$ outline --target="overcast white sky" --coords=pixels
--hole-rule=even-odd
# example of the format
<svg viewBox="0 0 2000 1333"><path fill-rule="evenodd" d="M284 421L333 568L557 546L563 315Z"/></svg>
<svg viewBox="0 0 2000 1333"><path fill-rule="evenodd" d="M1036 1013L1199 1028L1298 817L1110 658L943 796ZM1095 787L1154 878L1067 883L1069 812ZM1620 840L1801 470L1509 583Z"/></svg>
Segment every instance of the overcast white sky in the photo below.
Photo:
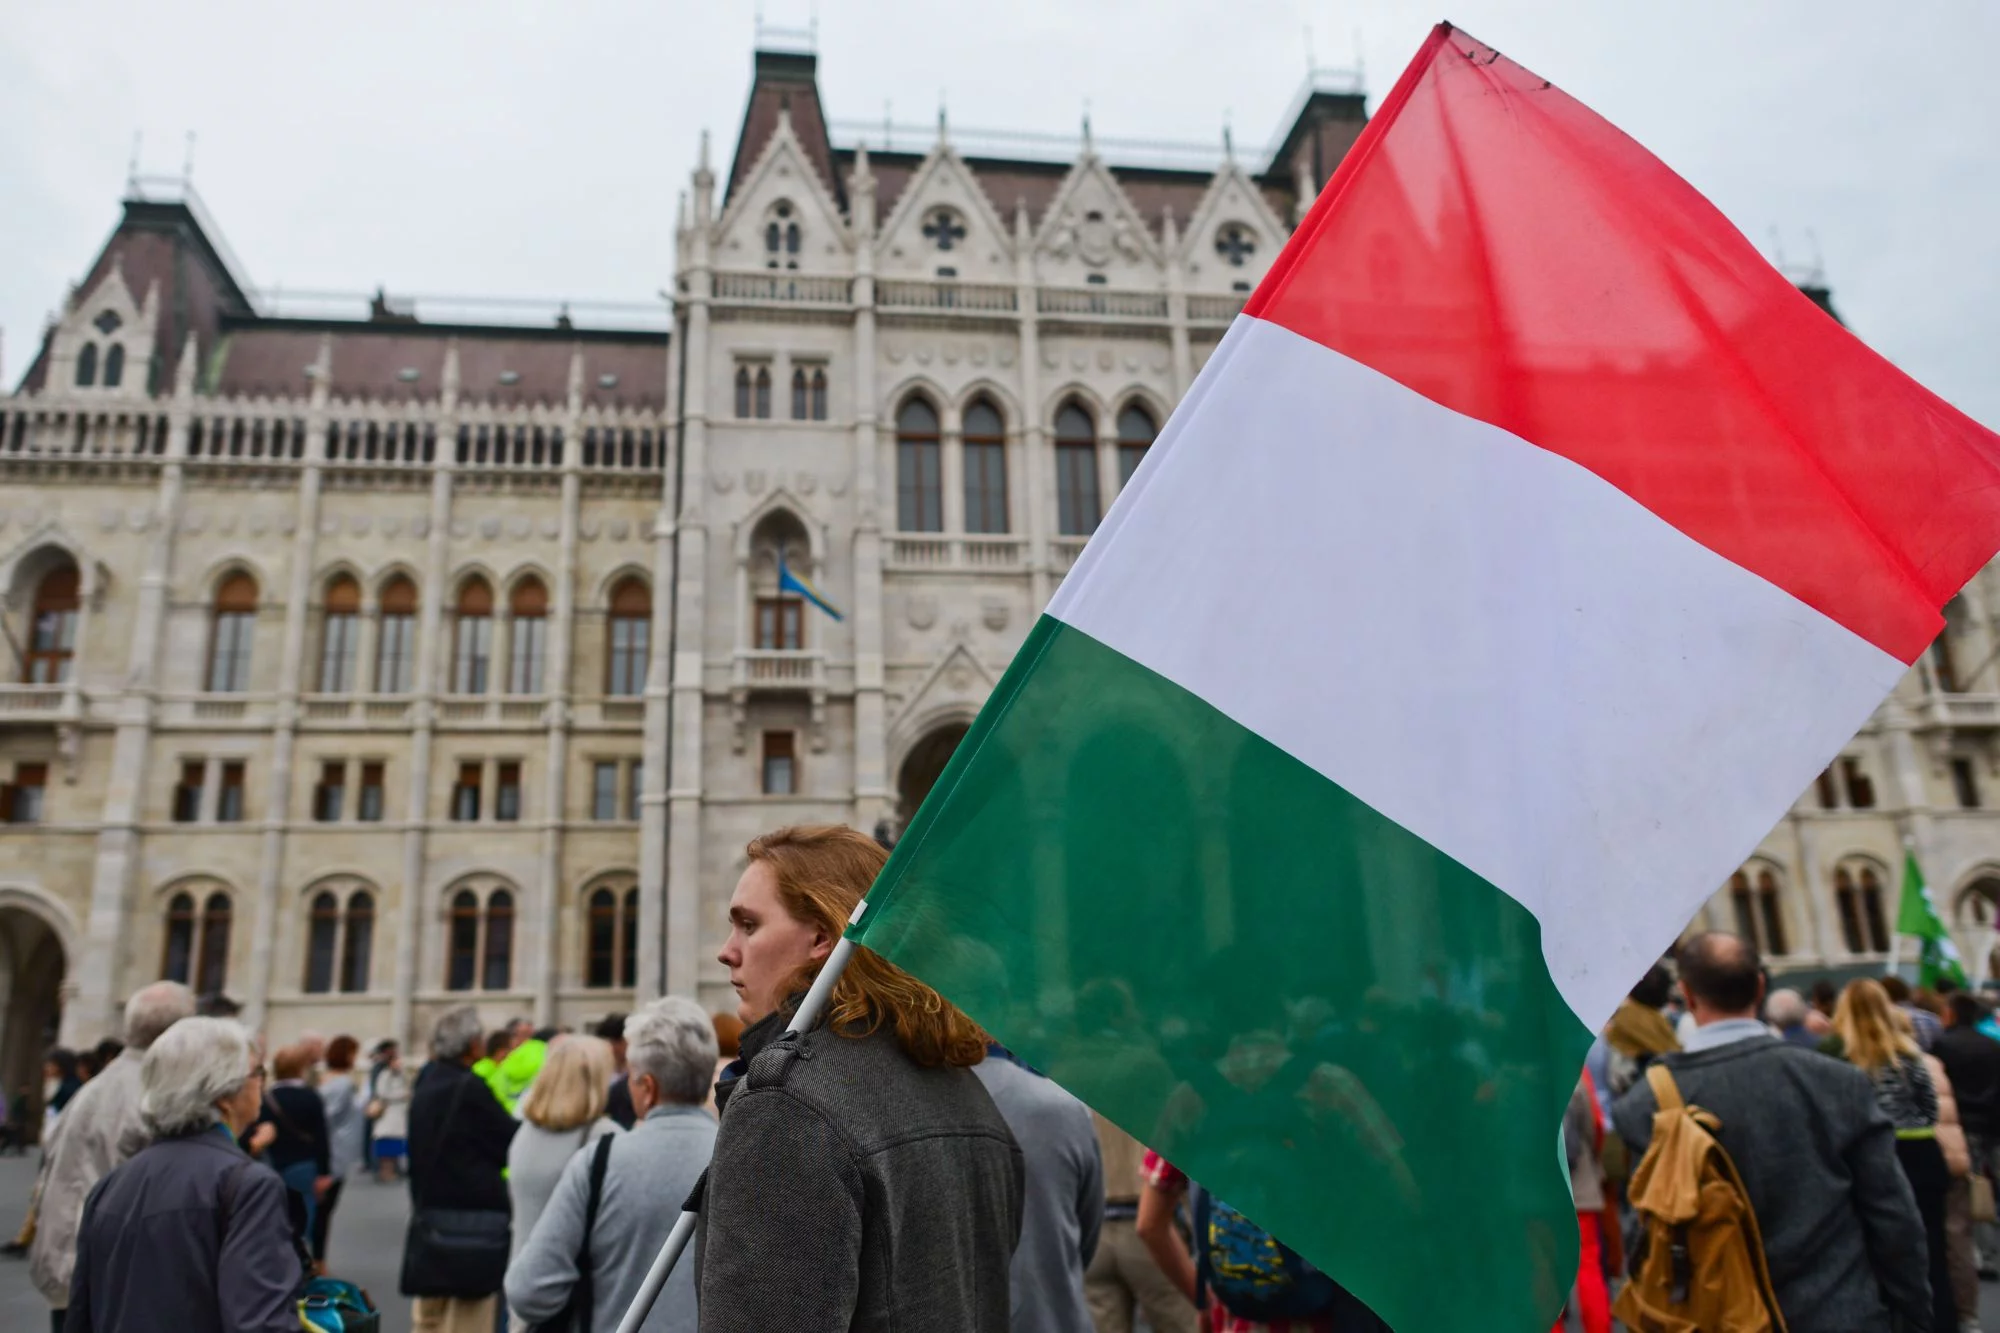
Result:
<svg viewBox="0 0 2000 1333"><path fill-rule="evenodd" d="M726 165L748 88L755 11L751 3L378 3L303 6L215 2L58 4L13 0L0 44L0 298L7 385L17 382L52 310L114 224L134 131L144 132L143 168L177 174L186 130L198 131L194 181L255 285L646 302L671 279L673 212L705 126ZM2000 3L1947 0L1895 5L1857 0L1687 0L1644 6L1578 0L1428 0L1010 0L823 0L818 23L822 99L832 117L929 121L943 95L958 126L1074 132L1087 98L1098 134L1213 141L1227 116L1246 150L1272 135L1305 74L1307 26L1320 64L1351 64L1358 36L1373 106L1437 18L1448 17L1596 108L1682 172L1769 253L1775 226L1793 263L1821 255L1841 313L1875 347L1987 425L2000 425L2000 77ZM804 23L809 0L764 0L767 21Z"/></svg>

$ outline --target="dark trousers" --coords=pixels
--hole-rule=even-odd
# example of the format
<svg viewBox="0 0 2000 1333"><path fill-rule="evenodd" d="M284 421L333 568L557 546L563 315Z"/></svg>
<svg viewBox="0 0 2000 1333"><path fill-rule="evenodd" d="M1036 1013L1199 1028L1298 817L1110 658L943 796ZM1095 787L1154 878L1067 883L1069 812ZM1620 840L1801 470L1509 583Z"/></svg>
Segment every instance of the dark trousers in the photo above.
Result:
<svg viewBox="0 0 2000 1333"><path fill-rule="evenodd" d="M309 1244L313 1259L323 1264L326 1256L331 1217L344 1185L344 1179L336 1178L328 1188L324 1196L319 1199L310 1227Z"/></svg>
<svg viewBox="0 0 2000 1333"><path fill-rule="evenodd" d="M1946 1197L1950 1179L1943 1153L1935 1139L1897 1139L1898 1158L1913 1191L1926 1234L1929 1256L1929 1276L1933 1305L1933 1330L1950 1330L1958 1328L1958 1316L1951 1286L1946 1233Z"/></svg>
<svg viewBox="0 0 2000 1333"><path fill-rule="evenodd" d="M63 1333L66 1314L66 1308L50 1308L52 1333Z"/></svg>

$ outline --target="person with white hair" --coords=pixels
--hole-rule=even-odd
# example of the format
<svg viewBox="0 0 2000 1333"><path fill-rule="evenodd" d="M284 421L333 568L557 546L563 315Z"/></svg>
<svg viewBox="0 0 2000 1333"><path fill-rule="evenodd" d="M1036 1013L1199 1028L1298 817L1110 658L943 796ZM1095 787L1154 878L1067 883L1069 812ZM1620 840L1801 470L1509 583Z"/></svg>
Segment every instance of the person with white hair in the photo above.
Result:
<svg viewBox="0 0 2000 1333"><path fill-rule="evenodd" d="M148 1137L141 1117L141 1068L144 1055L162 1034L194 1013L195 997L185 985L163 980L140 989L126 1001L123 1034L125 1049L75 1095L65 1112L63 1130L49 1150L41 1192L35 1237L29 1254L31 1279L52 1308L52 1327L62 1329L61 1313L68 1305L78 1226L87 1196L100 1179L143 1147Z"/></svg>
<svg viewBox="0 0 2000 1333"><path fill-rule="evenodd" d="M506 1293L509 1310L530 1325L552 1321L567 1308L575 1315L571 1326L586 1333L614 1333L678 1216L680 1201L686 1198L709 1163L718 1127L705 1108L718 1053L710 1016L691 1000L671 996L644 1005L625 1020L628 1080L637 1121L631 1132L599 1138L593 1148L572 1155L534 1229L507 1270ZM691 1265L678 1266L642 1327L645 1333L695 1333L697 1316Z"/></svg>
<svg viewBox="0 0 2000 1333"><path fill-rule="evenodd" d="M140 1064L141 1116L153 1142L110 1172L91 1193L79 1224L66 1323L67 1333L183 1333L203 1329L227 1329L234 1333L296 1333L306 1272L293 1238L284 1185L270 1169L248 1157L235 1140L257 1117L263 1092L262 1072L249 1034L233 1020L193 1017L178 1021L151 1043Z"/></svg>
<svg viewBox="0 0 2000 1333"><path fill-rule="evenodd" d="M1807 1016L1810 1008L1803 996L1795 989L1781 988L1771 992L1766 998L1764 1018L1780 1039L1816 1050L1821 1038L1807 1028Z"/></svg>

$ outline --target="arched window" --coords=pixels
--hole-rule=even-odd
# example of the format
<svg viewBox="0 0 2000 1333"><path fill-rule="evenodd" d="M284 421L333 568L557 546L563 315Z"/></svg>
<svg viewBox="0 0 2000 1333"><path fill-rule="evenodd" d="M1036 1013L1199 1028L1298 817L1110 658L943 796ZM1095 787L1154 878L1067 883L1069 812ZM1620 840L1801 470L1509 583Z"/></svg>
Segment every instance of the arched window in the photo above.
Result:
<svg viewBox="0 0 2000 1333"><path fill-rule="evenodd" d="M754 386L754 417L758 419L770 419L772 407L771 403L772 383L769 367L760 365L755 371Z"/></svg>
<svg viewBox="0 0 2000 1333"><path fill-rule="evenodd" d="M1748 869L1739 871L1731 877L1729 888L1737 934L1754 942L1761 952L1769 956L1781 956L1789 952L1779 891L1775 874L1767 868L1758 870L1754 878Z"/></svg>
<svg viewBox="0 0 2000 1333"><path fill-rule="evenodd" d="M937 532L942 530L939 420L935 409L922 398L913 396L904 402L897 417L898 529L907 532Z"/></svg>
<svg viewBox="0 0 2000 1333"><path fill-rule="evenodd" d="M410 579L398 574L382 587L379 598L379 632L374 690L386 694L408 693L412 687L416 653L415 636L418 606L416 587Z"/></svg>
<svg viewBox="0 0 2000 1333"><path fill-rule="evenodd" d="M516 584L510 599L510 641L508 693L519 695L540 695L544 687L544 653L546 638L547 591L539 579L529 575Z"/></svg>
<svg viewBox="0 0 2000 1333"><path fill-rule="evenodd" d="M348 899L345 916L340 967L340 990L345 993L363 993L369 989L372 958L372 938L375 913L372 893L364 889L355 891Z"/></svg>
<svg viewBox="0 0 2000 1333"><path fill-rule="evenodd" d="M984 397L972 403L964 413L962 434L964 465L965 531L975 534L1003 534L1009 531L1004 425L999 411Z"/></svg>
<svg viewBox="0 0 2000 1333"><path fill-rule="evenodd" d="M491 656L493 595L490 585L482 578L474 576L460 586L455 609L455 634L451 693L465 695L478 695L487 692Z"/></svg>
<svg viewBox="0 0 2000 1333"><path fill-rule="evenodd" d="M505 889L495 889L489 897L486 910L484 947L482 953L482 985L485 990L495 991L506 990L510 986L514 919L512 895Z"/></svg>
<svg viewBox="0 0 2000 1333"><path fill-rule="evenodd" d="M739 365L736 372L734 384L735 390L735 416L740 419L749 419L752 414L752 403L753 381L751 370L748 365Z"/></svg>
<svg viewBox="0 0 2000 1333"><path fill-rule="evenodd" d="M178 892L170 899L166 913L161 978L186 984L192 982L196 919L194 898L186 892Z"/></svg>
<svg viewBox="0 0 2000 1333"><path fill-rule="evenodd" d="M249 574L238 572L223 580L215 595L207 690L216 693L241 692L248 688L258 595L257 583Z"/></svg>
<svg viewBox="0 0 2000 1333"><path fill-rule="evenodd" d="M1118 456L1120 487L1128 483L1149 449L1158 431L1152 416L1144 407L1135 403L1127 406L1120 412L1118 419Z"/></svg>
<svg viewBox="0 0 2000 1333"><path fill-rule="evenodd" d="M827 375L824 369L815 367L811 372L809 384L809 397L810 419L820 421L827 419L828 409L827 391L828 387Z"/></svg>
<svg viewBox="0 0 2000 1333"><path fill-rule="evenodd" d="M220 995L225 988L230 941L232 908L229 897L222 891L211 892L203 904L200 923L198 956L196 962L193 989L197 995Z"/></svg>
<svg viewBox="0 0 2000 1333"><path fill-rule="evenodd" d="M76 633L80 603L80 582L77 566L66 562L44 574L36 588L23 679L29 684L51 684L68 682L73 671Z"/></svg>
<svg viewBox="0 0 2000 1333"><path fill-rule="evenodd" d="M586 985L593 988L607 988L612 986L618 952L616 895L608 888L599 888L591 894L588 903L588 911L585 977Z"/></svg>
<svg viewBox="0 0 2000 1333"><path fill-rule="evenodd" d="M636 950L639 916L639 901L637 888L627 888L620 902L620 914L622 938L619 952L621 985L628 988L636 985Z"/></svg>
<svg viewBox="0 0 2000 1333"><path fill-rule="evenodd" d="M95 343L86 343L79 353L76 361L74 378L76 387L92 387L96 382L98 359L97 347Z"/></svg>
<svg viewBox="0 0 2000 1333"><path fill-rule="evenodd" d="M797 651L805 649L804 599L797 593L786 589L780 582L780 567L809 573L812 557L810 539L799 520L789 510L776 510L760 520L751 537L752 647L766 651Z"/></svg>
<svg viewBox="0 0 2000 1333"><path fill-rule="evenodd" d="M1969 682L1963 680L1956 650L1965 626L1965 599L1960 594L1944 606L1944 626L1928 650L1930 672L1936 691L1953 693L1965 690Z"/></svg>
<svg viewBox="0 0 2000 1333"><path fill-rule="evenodd" d="M310 909L304 990L308 993L327 993L333 990L339 939L340 913L338 899L332 891L323 890L313 896Z"/></svg>
<svg viewBox="0 0 2000 1333"><path fill-rule="evenodd" d="M448 933L447 989L455 991L471 990L477 977L477 962L479 953L480 916L478 899L471 890L461 890L453 896L450 909Z"/></svg>
<svg viewBox="0 0 2000 1333"><path fill-rule="evenodd" d="M804 367L794 368L792 379L791 414L794 420L809 420L810 399L809 378Z"/></svg>
<svg viewBox="0 0 2000 1333"><path fill-rule="evenodd" d="M1063 535L1088 536L1095 530L1101 516L1096 460L1096 436L1094 419L1086 409L1074 400L1068 400L1058 411L1055 422L1055 449L1058 501L1058 532Z"/></svg>
<svg viewBox="0 0 2000 1333"><path fill-rule="evenodd" d="M786 200L781 200L772 206L765 230L765 242L768 268L797 268L802 238L799 225L794 216L793 206Z"/></svg>
<svg viewBox="0 0 2000 1333"><path fill-rule="evenodd" d="M643 692L648 669L651 620L650 590L638 577L627 577L614 587L610 596L607 694L614 696L636 696Z"/></svg>
<svg viewBox="0 0 2000 1333"><path fill-rule="evenodd" d="M105 359L103 375L103 386L107 388L120 388L125 360L125 352L122 344L114 344L110 347Z"/></svg>
<svg viewBox="0 0 2000 1333"><path fill-rule="evenodd" d="M1881 878L1872 864L1856 860L1840 864L1835 870L1834 885L1844 944L1849 954L1888 953L1891 942L1884 905Z"/></svg>
<svg viewBox="0 0 2000 1333"><path fill-rule="evenodd" d="M353 688L354 658L360 619L361 591L358 583L350 576L342 575L331 581L325 592L322 640L317 689L320 693L346 693Z"/></svg>
<svg viewBox="0 0 2000 1333"><path fill-rule="evenodd" d="M587 901L585 984L592 988L633 987L636 979L636 947L638 896L636 888L626 888L622 894L612 887L604 886L592 891Z"/></svg>

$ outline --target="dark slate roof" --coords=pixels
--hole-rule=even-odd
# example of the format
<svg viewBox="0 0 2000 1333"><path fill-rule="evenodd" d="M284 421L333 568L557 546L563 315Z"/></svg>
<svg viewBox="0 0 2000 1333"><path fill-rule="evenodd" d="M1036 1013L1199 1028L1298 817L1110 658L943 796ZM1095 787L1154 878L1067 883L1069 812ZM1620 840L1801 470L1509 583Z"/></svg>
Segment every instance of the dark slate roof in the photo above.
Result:
<svg viewBox="0 0 2000 1333"><path fill-rule="evenodd" d="M724 193L725 205L739 183L749 172L776 131L782 115L788 115L807 158L843 212L846 206L843 178L834 171L828 132L816 85L816 56L809 53L761 51L754 52L753 83Z"/></svg>
<svg viewBox="0 0 2000 1333"><path fill-rule="evenodd" d="M90 290L117 264L138 301L157 282L162 306L159 337L148 383L154 393L170 392L175 361L188 330L197 337L202 393L240 396L301 396L311 389L305 369L317 360L323 339L332 337L332 394L376 401L438 397L447 345L455 337L460 349L460 401L503 404L566 403L572 352L584 353L584 402L595 406L665 409L668 335L665 331L423 322L398 312L379 294L369 319L298 319L261 316L196 211L184 203L129 199L120 222L97 256L80 289ZM20 386L38 391L47 380L47 339Z"/></svg>
<svg viewBox="0 0 2000 1333"><path fill-rule="evenodd" d="M459 349L459 401L507 406L566 403L572 353L582 351L585 405L657 410L666 407L667 333L403 323L373 324L333 320L249 320L230 323L203 392L230 395L304 394L311 387L305 369L317 360L322 339L332 335L330 391L336 397L384 402L436 398L441 391L447 344L455 338Z"/></svg>
<svg viewBox="0 0 2000 1333"><path fill-rule="evenodd" d="M77 289L88 293L117 265L122 264L124 279L136 300L143 304L149 289L157 283L162 309L152 364L146 367L148 388L158 393L168 390L182 343L190 330L195 333L202 358L211 352L224 316L251 314L251 301L189 207L183 203L127 199L122 217ZM19 386L38 391L45 386L49 350L47 337Z"/></svg>

